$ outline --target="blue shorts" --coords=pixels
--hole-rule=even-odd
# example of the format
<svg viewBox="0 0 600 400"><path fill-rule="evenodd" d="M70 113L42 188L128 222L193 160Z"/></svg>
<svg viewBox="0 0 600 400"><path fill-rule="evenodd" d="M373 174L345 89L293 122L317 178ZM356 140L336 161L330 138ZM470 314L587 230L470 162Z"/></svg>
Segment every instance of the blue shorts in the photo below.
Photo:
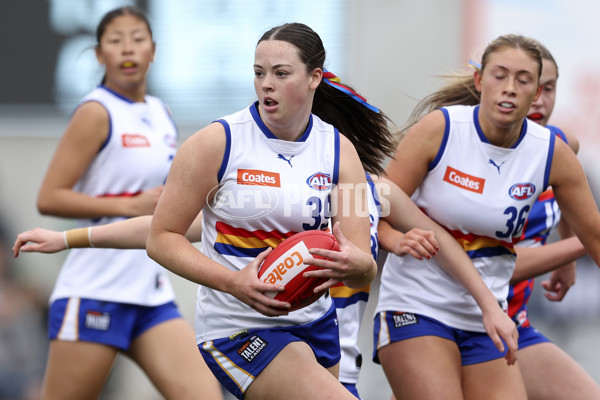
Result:
<svg viewBox="0 0 600 400"><path fill-rule="evenodd" d="M519 338L518 342L519 346L519 349L522 349L532 345L540 343L549 342L551 341L533 327L529 326L527 327L518 327Z"/></svg>
<svg viewBox="0 0 600 400"><path fill-rule="evenodd" d="M49 329L48 336L50 340L56 339L60 340L93 342L112 346L125 351L129 349L132 341L149 329L158 324L168 320L182 317L173 301L157 306L145 306L73 297L55 300L50 307L49 316Z"/></svg>
<svg viewBox="0 0 600 400"><path fill-rule="evenodd" d="M358 393L358 391L355 384L341 382L344 387L354 395L357 399L361 400L361 398Z"/></svg>
<svg viewBox="0 0 600 400"><path fill-rule="evenodd" d="M486 333L467 331L450 327L434 319L418 314L388 311L384 313L385 326L382 327L381 312L376 315L374 321L374 348L373 361L379 363L377 352L380 348L397 341L424 336L438 336L455 342L460 352L463 366L486 362L504 357L507 350L500 352Z"/></svg>
<svg viewBox="0 0 600 400"><path fill-rule="evenodd" d="M324 367L328 368L337 364L341 357L337 319L334 305L324 316L308 324L279 327L268 329L255 329L245 330L228 337L200 343L198 347L205 361L215 376L226 389L238 398L242 399L246 390L253 381L284 347L293 342L300 341L306 342L312 349L318 362Z"/></svg>

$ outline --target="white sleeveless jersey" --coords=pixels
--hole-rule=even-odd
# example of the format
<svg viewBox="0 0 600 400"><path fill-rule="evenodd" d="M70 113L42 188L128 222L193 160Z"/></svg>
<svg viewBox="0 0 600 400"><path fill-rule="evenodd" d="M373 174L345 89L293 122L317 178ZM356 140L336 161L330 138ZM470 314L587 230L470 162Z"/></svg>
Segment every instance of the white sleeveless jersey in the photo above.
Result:
<svg viewBox="0 0 600 400"><path fill-rule="evenodd" d="M358 337L369 296L370 285L360 289L349 288L340 283L329 290L335 305L338 318L340 336L341 354L339 377L340 382L354 384L358 383L359 375L362 362L362 356L358 344ZM371 238L371 254L377 262L379 248L377 230L381 212L380 204L372 178L367 173L368 195L368 202Z"/></svg>
<svg viewBox="0 0 600 400"><path fill-rule="evenodd" d="M212 201L203 208L202 252L211 259L234 271L242 269L260 253L269 247L275 247L286 238L299 231L328 228L329 220L328 214L330 193L333 185L337 183L339 160L339 134L335 128L312 114L308 126L302 138L294 142L277 139L261 121L256 103L248 108L219 120L225 128L227 141L226 151L219 173L220 185ZM309 306L280 317L267 317L257 312L227 293L199 286L196 313L196 329L198 342L229 336L246 329L296 325L311 322L324 315L333 304L328 293Z"/></svg>
<svg viewBox="0 0 600 400"><path fill-rule="evenodd" d="M518 239L533 203L547 187L554 146L554 136L547 129L524 120L520 138L512 148L504 148L491 145L484 136L478 121L478 106L453 106L442 109L446 120L446 128L440 149L421 185L411 198L427 215L447 229L464 248L483 279L495 296L502 308L506 310L509 281L512 275L516 257L513 245ZM457 329L484 332L481 310L465 288L445 272L434 259L420 261L408 256L400 257L389 254L382 273L380 296L376 311L399 311L423 314Z"/></svg>
<svg viewBox="0 0 600 400"><path fill-rule="evenodd" d="M164 184L176 149L177 130L166 107L158 98L147 95L144 103L136 103L101 86L84 98L81 103L95 101L101 104L108 112L110 120L109 135L102 148L79 181L75 185L74 190L96 197L111 196L130 196ZM174 294L165 269L148 257L144 249L125 250L113 249L71 249L59 276L50 300L69 297L78 297L151 306L165 303L174 299ZM100 225L121 220L126 217L106 217L98 219L81 219L76 221L79 227Z"/></svg>

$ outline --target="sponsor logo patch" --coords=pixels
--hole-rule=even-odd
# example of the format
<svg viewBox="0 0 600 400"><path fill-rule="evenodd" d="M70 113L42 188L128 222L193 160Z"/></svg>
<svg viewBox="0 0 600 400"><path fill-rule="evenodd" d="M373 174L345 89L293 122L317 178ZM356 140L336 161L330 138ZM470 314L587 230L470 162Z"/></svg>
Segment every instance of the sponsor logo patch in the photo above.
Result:
<svg viewBox="0 0 600 400"><path fill-rule="evenodd" d="M122 134L122 143L123 147L150 147L150 143L148 139L144 135L138 134Z"/></svg>
<svg viewBox="0 0 600 400"><path fill-rule="evenodd" d="M516 200L524 200L528 199L532 197L536 191L535 185L531 183L517 183L512 186L509 190L509 196Z"/></svg>
<svg viewBox="0 0 600 400"><path fill-rule="evenodd" d="M252 362L255 358L268 344L267 342L257 335L253 335L237 350L238 354L248 362Z"/></svg>
<svg viewBox="0 0 600 400"><path fill-rule="evenodd" d="M315 190L322 191L330 189L332 185L332 183L330 175L322 172L318 172L308 177L306 182L308 186Z"/></svg>
<svg viewBox="0 0 600 400"><path fill-rule="evenodd" d="M273 284L278 283L287 284L299 273L303 271L306 266L303 263L305 257L310 256L307 246L304 242L300 241L277 259L265 270L261 278L264 283ZM286 275L290 269L293 273Z"/></svg>
<svg viewBox="0 0 600 400"><path fill-rule="evenodd" d="M237 337L242 338L248 335L249 333L249 331L245 329L243 330L238 332L234 334L229 336L228 338L232 341Z"/></svg>
<svg viewBox="0 0 600 400"><path fill-rule="evenodd" d="M517 322L517 326L521 326L522 324L526 322L527 318L527 310L522 310L517 314L516 318Z"/></svg>
<svg viewBox="0 0 600 400"><path fill-rule="evenodd" d="M85 318L85 327L91 329L101 330L105 331L109 329L110 323L110 314L106 312L92 311L87 311Z"/></svg>
<svg viewBox="0 0 600 400"><path fill-rule="evenodd" d="M398 312L393 314L394 328L398 328L411 325L418 324L418 318L415 314L411 313L408 313Z"/></svg>
<svg viewBox="0 0 600 400"><path fill-rule="evenodd" d="M263 186L280 187L280 177L279 173L267 171L248 169L238 169L237 176L237 183L241 185L250 185Z"/></svg>
<svg viewBox="0 0 600 400"><path fill-rule="evenodd" d="M485 179L473 176L460 171L448 166L445 173L443 180L451 184L466 190L481 194L483 190L485 182Z"/></svg>

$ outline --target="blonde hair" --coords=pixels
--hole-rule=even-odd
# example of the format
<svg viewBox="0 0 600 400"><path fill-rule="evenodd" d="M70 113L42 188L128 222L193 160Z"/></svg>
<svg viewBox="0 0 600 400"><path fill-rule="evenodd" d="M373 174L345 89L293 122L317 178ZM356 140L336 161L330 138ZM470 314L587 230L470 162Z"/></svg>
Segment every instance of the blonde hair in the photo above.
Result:
<svg viewBox="0 0 600 400"><path fill-rule="evenodd" d="M439 76L446 80L446 84L439 90L425 97L416 105L409 118L407 125L402 131L404 132L426 114L439 108L454 105L476 105L480 103L480 94L476 88L473 77L473 73L468 70ZM509 34L500 36L488 44L482 56L481 63L477 68L482 74L487 64L490 55L504 48L520 49L529 55L538 65L538 79L540 78L542 70L542 57L543 51L539 48L543 47L535 40L521 35ZM549 51L545 50L550 57L543 57L554 61Z"/></svg>

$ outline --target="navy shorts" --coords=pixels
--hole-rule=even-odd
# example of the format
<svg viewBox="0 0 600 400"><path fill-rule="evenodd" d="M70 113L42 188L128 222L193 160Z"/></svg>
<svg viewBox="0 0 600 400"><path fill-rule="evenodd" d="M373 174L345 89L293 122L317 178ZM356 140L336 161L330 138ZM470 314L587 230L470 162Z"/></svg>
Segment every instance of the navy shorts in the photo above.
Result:
<svg viewBox="0 0 600 400"><path fill-rule="evenodd" d="M529 326L527 327L518 327L519 338L518 342L519 346L519 350L527 347L533 345L546 342L550 342L550 340L544 336L544 335L537 331L534 327Z"/></svg>
<svg viewBox="0 0 600 400"><path fill-rule="evenodd" d="M158 324L168 320L181 317L175 302L170 302L156 306L145 306L73 297L55 300L50 307L49 316L49 331L48 336L50 340L82 341L93 342L112 346L125 351L129 349L132 341L144 332Z"/></svg>
<svg viewBox="0 0 600 400"><path fill-rule="evenodd" d="M418 314L388 311L376 315L374 321L374 347L373 362L380 363L376 353L380 348L397 341L424 336L438 336L455 342L459 349L463 366L486 362L504 357L506 353L506 344L504 353L499 351L487 333L467 331L450 327L434 319Z"/></svg>
<svg viewBox="0 0 600 400"><path fill-rule="evenodd" d="M270 329L255 329L245 330L228 337L200 343L198 347L205 361L215 376L226 389L238 398L242 399L246 390L253 381L286 345L298 341L306 342L312 349L318 362L326 369L337 364L341 357L337 319L334 305L324 316L308 324L278 327Z"/></svg>

